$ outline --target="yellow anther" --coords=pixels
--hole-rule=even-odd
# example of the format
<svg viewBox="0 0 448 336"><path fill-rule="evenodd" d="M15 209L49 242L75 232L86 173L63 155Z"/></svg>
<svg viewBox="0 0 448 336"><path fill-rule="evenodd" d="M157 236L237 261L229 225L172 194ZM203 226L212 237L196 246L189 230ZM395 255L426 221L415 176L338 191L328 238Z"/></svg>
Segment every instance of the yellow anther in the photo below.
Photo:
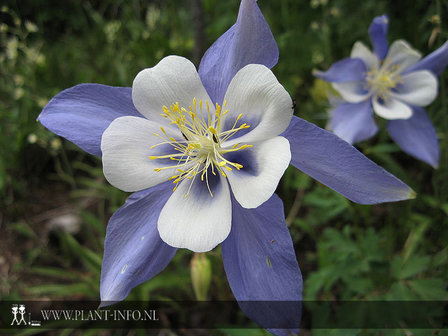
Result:
<svg viewBox="0 0 448 336"><path fill-rule="evenodd" d="M208 130L209 132L215 135L217 135L217 132L215 128L211 126L208 128Z"/></svg>
<svg viewBox="0 0 448 336"><path fill-rule="evenodd" d="M221 167L225 166L227 163L224 161L222 161L218 163L218 166Z"/></svg>

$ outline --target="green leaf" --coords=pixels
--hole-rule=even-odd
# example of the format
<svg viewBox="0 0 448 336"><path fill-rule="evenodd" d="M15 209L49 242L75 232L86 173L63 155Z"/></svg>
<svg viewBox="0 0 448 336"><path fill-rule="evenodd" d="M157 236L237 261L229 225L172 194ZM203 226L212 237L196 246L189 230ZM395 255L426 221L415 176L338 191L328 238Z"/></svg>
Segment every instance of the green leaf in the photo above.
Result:
<svg viewBox="0 0 448 336"><path fill-rule="evenodd" d="M356 295L361 294L365 295L369 293L373 290L374 286L372 279L368 278L364 278L358 277L356 278L352 278L349 280L349 284L350 290L352 290Z"/></svg>
<svg viewBox="0 0 448 336"><path fill-rule="evenodd" d="M85 222L88 225L95 229L95 231L103 235L105 234L105 227L102 221L98 219L98 216L92 213L86 211L82 211L81 214L82 218Z"/></svg>
<svg viewBox="0 0 448 336"><path fill-rule="evenodd" d="M86 247L80 245L75 238L71 235L65 232L61 232L61 237L66 243L70 249L73 255L78 257L83 263L86 267L99 276L101 268L102 261L100 256Z"/></svg>
<svg viewBox="0 0 448 336"><path fill-rule="evenodd" d="M397 282L392 285L389 291L386 295L386 300L396 301L418 300L418 296L405 285L405 283L401 282Z"/></svg>
<svg viewBox="0 0 448 336"><path fill-rule="evenodd" d="M444 211L447 216L448 216L448 203L443 204L441 205L441 209Z"/></svg>
<svg viewBox="0 0 448 336"><path fill-rule="evenodd" d="M406 279L416 275L425 271L429 268L430 264L430 257L426 256L413 256L407 260L402 266L399 272L398 277L400 279Z"/></svg>
<svg viewBox="0 0 448 336"><path fill-rule="evenodd" d="M407 282L414 292L415 292L419 295L421 299L428 300L448 300L448 292L446 288L446 281L436 278L430 279L418 279Z"/></svg>
<svg viewBox="0 0 448 336"><path fill-rule="evenodd" d="M30 271L35 274L43 275L52 278L62 279L66 279L79 280L79 275L75 273L67 272L67 270L61 268L39 267L32 267Z"/></svg>
<svg viewBox="0 0 448 336"><path fill-rule="evenodd" d="M408 259L414 252L419 245L424 239L424 234L428 228L429 224L431 223L431 219L427 217L416 214L412 214L412 221L420 224L415 228L411 231L406 241L403 252L403 260L405 263Z"/></svg>
<svg viewBox="0 0 448 336"><path fill-rule="evenodd" d="M373 228L368 228L366 232L361 235L359 239L360 241L359 245L360 245L361 252L366 260L370 262L382 262L385 258L385 252L382 247L381 240L382 238L380 234L376 232Z"/></svg>
<svg viewBox="0 0 448 336"><path fill-rule="evenodd" d="M394 256L390 263L390 272L392 277L396 279L399 279L402 266L402 260L401 256Z"/></svg>
<svg viewBox="0 0 448 336"><path fill-rule="evenodd" d="M394 153L399 151L400 150L398 146L395 144L391 144L393 143L389 144L378 144L369 148L365 150L364 151L365 154L372 153Z"/></svg>
<svg viewBox="0 0 448 336"><path fill-rule="evenodd" d="M13 230L22 235L27 237L28 238L34 238L36 235L29 225L24 222L20 221L19 222L13 223L10 224Z"/></svg>
<svg viewBox="0 0 448 336"><path fill-rule="evenodd" d="M305 300L316 300L318 292L323 288L326 282L327 278L327 274L321 270L316 272L311 273L305 281L305 291L304 289Z"/></svg>
<svg viewBox="0 0 448 336"><path fill-rule="evenodd" d="M33 286L27 289L32 294L38 296L50 295L53 297L62 298L66 298L81 294L90 297L94 296L94 292L99 290L90 286L86 283L77 283L75 284L49 284Z"/></svg>
<svg viewBox="0 0 448 336"><path fill-rule="evenodd" d="M448 263L448 247L445 248L439 252L433 257L432 264L434 267L438 267L444 265Z"/></svg>
<svg viewBox="0 0 448 336"><path fill-rule="evenodd" d="M440 202L437 198L426 194L427 195L420 195L420 200L424 202L427 205L432 208L436 209L439 207L440 203Z"/></svg>

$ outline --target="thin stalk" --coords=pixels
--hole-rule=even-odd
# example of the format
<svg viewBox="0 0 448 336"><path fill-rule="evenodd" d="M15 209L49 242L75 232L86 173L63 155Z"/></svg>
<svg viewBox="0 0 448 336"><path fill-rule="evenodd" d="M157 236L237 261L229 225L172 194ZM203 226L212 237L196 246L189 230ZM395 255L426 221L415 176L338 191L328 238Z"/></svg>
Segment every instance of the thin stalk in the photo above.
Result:
<svg viewBox="0 0 448 336"><path fill-rule="evenodd" d="M295 198L294 202L290 210L286 219L286 223L288 227L289 227L297 216L298 213L300 209L304 194L304 189L300 188L298 188Z"/></svg>

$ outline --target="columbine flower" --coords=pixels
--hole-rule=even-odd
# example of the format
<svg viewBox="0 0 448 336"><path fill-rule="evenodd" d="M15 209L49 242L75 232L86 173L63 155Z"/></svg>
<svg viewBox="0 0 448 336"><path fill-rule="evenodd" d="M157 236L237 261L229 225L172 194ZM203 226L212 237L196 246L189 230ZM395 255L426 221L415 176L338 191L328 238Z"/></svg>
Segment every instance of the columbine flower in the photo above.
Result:
<svg viewBox="0 0 448 336"><path fill-rule="evenodd" d="M448 42L431 54L422 59L420 53L412 48L408 43L402 40L395 41L389 48L387 41L388 18L384 15L375 18L370 27L369 32L374 50L373 54L362 42L356 42L351 52L351 56L336 63L326 72L315 71L316 76L332 83L335 90L339 92L345 102L338 105L331 113L331 119L328 126L336 134L350 143L356 143L367 139L375 135L378 129L373 117L373 112L380 117L388 120L387 130L396 143L407 153L437 168L439 157L439 151L436 133L432 124L422 107L428 105L436 98L438 85L436 76L441 73L448 64Z"/></svg>
<svg viewBox="0 0 448 336"><path fill-rule="evenodd" d="M246 301L301 301L302 280L291 239L285 221L282 202L273 192L290 159L293 165L355 202L368 204L406 199L413 196L413 190L369 160L353 147L334 135L292 115L292 101L269 69L278 61L278 48L255 0L242 0L237 23L215 42L202 59L198 75L190 62L180 57L170 55L153 68L144 70L136 76L132 88L111 87L97 84L84 84L65 90L52 99L39 116L40 122L52 131L70 140L91 154L102 156L105 175L112 184L126 191L136 191L112 217L107 227L101 281L101 300L106 304L124 299L134 287L151 278L164 269L176 253L176 247L185 247L195 251L208 251L222 241L222 257L230 286L243 311L252 319L278 335L289 335L287 328L297 331L300 321L300 305L288 305L288 309L275 309L273 305L247 303Z"/></svg>
<svg viewBox="0 0 448 336"><path fill-rule="evenodd" d="M153 68L144 70L138 74L133 83L132 96L135 107L145 117L125 116L115 119L103 133L101 145L104 174L111 184L125 191L137 191L149 188L169 180L173 185L163 184L171 195L162 209L156 223L160 236L169 246L189 249L196 252L208 252L226 239L230 232L232 213L232 199L244 208L257 208L271 197L291 158L289 143L285 138L277 136L287 129L292 117L291 98L269 69L262 65L248 64L236 74L229 85L222 105L212 102L193 64L185 58L170 55Z"/></svg>

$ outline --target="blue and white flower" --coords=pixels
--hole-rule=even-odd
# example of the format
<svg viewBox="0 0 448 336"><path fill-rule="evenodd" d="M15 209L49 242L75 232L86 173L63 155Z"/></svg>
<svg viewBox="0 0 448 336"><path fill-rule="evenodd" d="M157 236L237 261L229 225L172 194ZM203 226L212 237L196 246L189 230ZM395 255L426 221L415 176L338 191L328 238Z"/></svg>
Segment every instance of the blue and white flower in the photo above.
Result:
<svg viewBox="0 0 448 336"><path fill-rule="evenodd" d="M263 65L252 64L246 66L237 73L228 86L222 106L218 103L213 103L202 83L194 65L186 59L178 56L165 57L156 67L141 71L134 80L132 91L132 99L137 110L145 117L125 116L115 119L103 133L101 143L102 158L105 176L110 183L121 190L132 192L143 190L170 180L174 185L173 193L161 211L158 220L158 230L162 240L173 247L189 249L196 252L208 252L226 239L231 230L232 198L244 208L257 208L272 196L291 159L289 142L279 135L287 129L292 117L291 98L269 69Z"/></svg>
<svg viewBox="0 0 448 336"><path fill-rule="evenodd" d="M93 155L102 156L105 176L111 184L123 190L134 192L110 220L107 229L101 279L101 299L105 305L124 299L134 287L151 278L163 270L174 256L177 248L187 248L194 251L209 251L221 242L223 263L231 289L247 316L278 335L288 335L298 329L300 322L300 304L295 309L275 310L269 305L244 304L248 301L300 301L302 297L302 279L291 238L285 222L282 202L274 192L279 180L289 163L355 202L367 204L408 199L415 195L409 187L368 159L353 147L331 133L292 115L292 100L270 70L278 61L278 47L255 0L242 0L236 23L212 45L203 58L198 72L187 59L176 56L165 57L155 67L141 71L135 79L132 88L112 87L96 84L82 84L65 90L52 99L39 116L39 121L53 132L66 138ZM272 320L283 329L273 329Z"/></svg>
<svg viewBox="0 0 448 336"><path fill-rule="evenodd" d="M388 18L384 15L374 18L369 30L371 40L374 48L372 53L362 42L356 42L352 49L351 56L336 63L326 72L315 71L316 76L332 83L333 87L341 96L344 101L331 111L331 119L329 123L329 129L342 138L350 143L356 143L367 139L375 135L378 129L374 119L374 114L388 120L387 129L391 136L405 152L437 168L439 157L439 151L436 133L433 126L422 107L428 105L436 98L438 90L437 75L441 73L448 64L448 42L425 58L421 60L421 54L413 48L404 40L397 40L389 46L387 40Z"/></svg>

